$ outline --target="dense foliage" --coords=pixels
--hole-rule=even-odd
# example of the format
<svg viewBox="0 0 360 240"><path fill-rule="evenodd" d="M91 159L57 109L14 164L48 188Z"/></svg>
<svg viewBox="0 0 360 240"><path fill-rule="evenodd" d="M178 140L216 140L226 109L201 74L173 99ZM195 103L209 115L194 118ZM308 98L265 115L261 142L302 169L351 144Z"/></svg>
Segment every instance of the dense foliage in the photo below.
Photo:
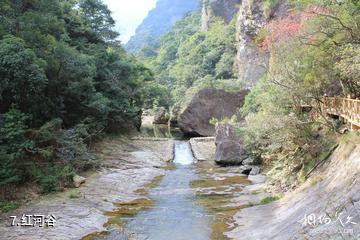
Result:
<svg viewBox="0 0 360 240"><path fill-rule="evenodd" d="M181 19L188 13L193 12L199 8L200 4L200 0L158 0L155 8L151 10L141 24L137 27L135 36L134 34L129 41L125 46L126 50L133 53L136 53L146 46L156 46L158 40L160 36L170 31L176 21Z"/></svg>
<svg viewBox="0 0 360 240"><path fill-rule="evenodd" d="M92 166L95 160L88 152L87 146L93 138L102 133L120 131L135 125L139 126L139 116L143 102L143 82L151 79L152 75L146 68L127 55L115 38L119 35L112 30L114 23L109 10L100 0L29 0L23 1L1 0L0 5L0 171L0 188L29 179L37 180L46 192L58 189L58 180L65 176L70 176L74 171Z"/></svg>
<svg viewBox="0 0 360 240"><path fill-rule="evenodd" d="M230 84L232 88L241 86L235 79L234 68L234 57L236 52L235 41L235 19L227 26L222 19L217 18L213 18L209 30L205 32L200 31L200 14L194 13L177 22L171 31L163 36L160 40L158 49L149 47L142 49L139 55L143 57L148 66L154 73L155 82L150 84L150 89L157 89L157 95L154 102L148 104L149 107L160 105L168 107L172 105L182 104L189 99L200 89L207 86L211 86L225 88Z"/></svg>
<svg viewBox="0 0 360 240"><path fill-rule="evenodd" d="M269 23L265 28L266 35L259 47L270 52L271 58L268 72L251 92L242 111L247 121L247 127L242 130L247 141L248 148L252 151L264 154L274 154L277 164L273 171L276 181L281 181L284 186L295 181L287 175L299 174L294 177L301 181L313 166L323 157L333 144L330 135L337 126L336 122L331 122L321 110L322 96L342 96L360 97L358 76L360 72L359 64L360 8L359 1L318 1L297 1L293 9L286 17ZM280 178L275 172L286 172L287 178ZM303 106L311 107L312 111L309 114Z"/></svg>

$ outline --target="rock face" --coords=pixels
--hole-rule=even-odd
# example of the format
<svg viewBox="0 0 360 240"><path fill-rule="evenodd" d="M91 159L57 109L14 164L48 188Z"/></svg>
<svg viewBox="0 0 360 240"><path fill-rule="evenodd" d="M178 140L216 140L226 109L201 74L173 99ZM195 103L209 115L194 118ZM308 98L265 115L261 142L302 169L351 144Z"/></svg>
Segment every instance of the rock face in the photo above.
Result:
<svg viewBox="0 0 360 240"><path fill-rule="evenodd" d="M252 87L266 72L268 67L269 57L270 57L268 52L259 48L255 41L256 38L260 32L266 25L269 22L287 15L288 11L287 12L288 6L285 0L281 1L271 9L267 9L264 11L264 0L243 0L239 9L237 24L237 53L236 60L238 68L238 77L246 83L246 87Z"/></svg>
<svg viewBox="0 0 360 240"><path fill-rule="evenodd" d="M279 200L268 204L255 206L248 208L241 209L234 217L236 221L236 228L225 234L231 239L274 239L278 240L301 239L321 240L328 239L359 239L360 233L360 229L359 224L355 225L348 224L344 227L350 227L351 231L347 235L338 230L343 228L340 222L335 218L331 218L331 224L299 224L299 219L304 219L304 212L323 218L328 213L335 212L344 223L349 215L358 224L360 217L359 207L360 191L360 185L358 182L358 177L360 173L360 141L352 140L354 148L348 148L349 142L342 142L326 163L318 167L317 171L308 178L303 185L293 191L289 191ZM261 231L258 230L261 225Z"/></svg>
<svg viewBox="0 0 360 240"><path fill-rule="evenodd" d="M216 124L216 131L215 144L216 146L215 161L217 164L225 166L230 165L240 165L241 173L248 175L256 175L260 173L260 166L258 166L261 162L261 158L259 157L250 156L245 150L243 140L237 132L237 128L241 127L240 124L234 124L225 123L221 124Z"/></svg>
<svg viewBox="0 0 360 240"><path fill-rule="evenodd" d="M240 4L241 0L204 0L202 4L202 28L201 26L202 31L207 31L209 27L210 22L210 18L213 16L220 17L227 23L228 23L232 20L234 16L238 11L238 5Z"/></svg>
<svg viewBox="0 0 360 240"><path fill-rule="evenodd" d="M238 77L246 83L246 87L249 88L253 86L267 71L269 59L269 53L265 50L259 48L255 40L260 32L266 25L269 22L287 15L288 4L286 4L287 0L280 0L276 5L271 7L271 9L264 8L264 0L204 0L202 4L202 23L201 30L205 32L208 30L212 16L221 17L225 22L229 23L238 12L238 17L236 22L237 34L236 32L237 48L236 62L238 70Z"/></svg>
<svg viewBox="0 0 360 240"><path fill-rule="evenodd" d="M239 12L237 23L237 53L236 60L238 68L238 74L240 79L244 80L247 87L253 86L262 76L266 72L269 56L267 52L258 48L258 47L254 41L259 32L266 24L266 19L263 12L263 0L243 0Z"/></svg>
<svg viewBox="0 0 360 240"><path fill-rule="evenodd" d="M156 111L153 122L155 124L167 124L169 120L169 115L167 111L164 107L161 107Z"/></svg>
<svg viewBox="0 0 360 240"><path fill-rule="evenodd" d="M194 157L199 161L214 161L215 159L215 152L216 150L215 141L214 137L198 137L194 138L191 138L189 142L191 146Z"/></svg>
<svg viewBox="0 0 360 240"><path fill-rule="evenodd" d="M179 115L178 120L178 124L181 130L185 133L190 135L199 136L213 136L215 133L215 129L214 125L210 124L210 119L215 118L220 121L226 118L230 118L237 113L238 108L242 107L245 97L248 92L247 90L243 90L239 92L232 93L217 89L206 88L201 90L196 94L188 105L186 109Z"/></svg>
<svg viewBox="0 0 360 240"><path fill-rule="evenodd" d="M236 132L236 127L231 124L217 124L216 129L216 136L215 140L216 148L215 158L215 162L221 165L240 165L247 156L245 150L243 146L243 142L240 138Z"/></svg>

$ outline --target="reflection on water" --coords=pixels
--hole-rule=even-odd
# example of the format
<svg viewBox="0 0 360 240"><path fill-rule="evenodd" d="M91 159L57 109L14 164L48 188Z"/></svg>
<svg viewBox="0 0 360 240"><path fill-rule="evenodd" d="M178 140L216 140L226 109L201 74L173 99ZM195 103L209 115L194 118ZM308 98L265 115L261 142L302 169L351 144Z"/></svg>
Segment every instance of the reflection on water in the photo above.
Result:
<svg viewBox="0 0 360 240"><path fill-rule="evenodd" d="M190 182L198 178L194 164L193 166L194 159L188 142L180 141L176 143L174 164L176 165L176 169L169 172L161 181L159 186L150 190L149 197L155 201L155 205L149 210L141 212L134 218L129 221L127 225L130 231L136 233L137 239L162 240L182 240L186 239L197 240L206 240L210 239L211 230L210 225L210 218L202 207L194 202L196 197L194 190L190 186Z"/></svg>
<svg viewBox="0 0 360 240"><path fill-rule="evenodd" d="M184 139L184 136L180 129L178 128L169 127L168 125L160 124L154 124L150 125L146 125L142 126L140 130L141 136L146 137L165 138L170 138L179 140Z"/></svg>

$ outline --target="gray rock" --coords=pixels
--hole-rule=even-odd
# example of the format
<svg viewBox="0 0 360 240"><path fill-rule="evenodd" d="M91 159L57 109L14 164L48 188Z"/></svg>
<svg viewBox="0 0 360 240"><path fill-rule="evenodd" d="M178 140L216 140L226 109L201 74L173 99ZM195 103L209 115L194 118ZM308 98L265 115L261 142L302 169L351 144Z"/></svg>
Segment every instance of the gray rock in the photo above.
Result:
<svg viewBox="0 0 360 240"><path fill-rule="evenodd" d="M243 105L245 97L249 90L244 90L237 92L228 92L218 89L206 88L201 90L196 94L183 112L178 116L178 123L181 130L185 133L196 136L213 136L215 133L215 129L214 125L210 124L210 119L215 118L220 121L226 118L231 118L232 116L237 114L239 108Z"/></svg>
<svg viewBox="0 0 360 240"><path fill-rule="evenodd" d="M240 166L240 168L242 174L251 175L256 175L260 174L260 168L259 166L247 165L244 165Z"/></svg>
<svg viewBox="0 0 360 240"><path fill-rule="evenodd" d="M215 141L216 147L215 160L217 164L224 165L239 165L248 157L244 148L242 139L238 135L236 131L236 126L229 124L217 124L216 129L216 136Z"/></svg>
<svg viewBox="0 0 360 240"><path fill-rule="evenodd" d="M181 107L177 105L176 105L172 107L170 112L170 116L169 123L170 127L177 127L178 125L178 117L180 113Z"/></svg>
<svg viewBox="0 0 360 240"><path fill-rule="evenodd" d="M246 83L246 87L251 87L267 72L269 61L269 52L259 47L254 41L260 32L269 21L270 20L279 19L288 14L288 6L285 1L279 1L278 5L272 8L271 12L264 12L264 0L243 0L239 9L237 24L237 52L236 61L238 68L238 77Z"/></svg>
<svg viewBox="0 0 360 240"><path fill-rule="evenodd" d="M237 5L240 4L241 0L205 0L202 4L202 25L201 30L203 31L207 31L210 25L212 17L219 17L223 19L226 23L228 23L232 20L233 16L237 13L238 9Z"/></svg>
<svg viewBox="0 0 360 240"><path fill-rule="evenodd" d="M156 111L153 122L155 124L167 124L169 120L169 116L168 111L163 107L161 107Z"/></svg>
<svg viewBox="0 0 360 240"><path fill-rule="evenodd" d="M86 179L87 178L78 175L74 175L73 178L73 183L76 188L79 188L81 184L85 183Z"/></svg>
<svg viewBox="0 0 360 240"><path fill-rule="evenodd" d="M244 165L240 166L241 173L244 174L249 175L252 169L252 166L247 165Z"/></svg>
<svg viewBox="0 0 360 240"><path fill-rule="evenodd" d="M240 8L237 23L237 42L238 40L237 48L238 48L236 60L239 72L239 78L245 82L247 87L252 87L262 76L266 71L269 57L268 52L262 50L254 43L254 39L266 23L266 19L263 13L262 4L263 6L263 0L244 0Z"/></svg>
<svg viewBox="0 0 360 240"><path fill-rule="evenodd" d="M261 157L254 156L250 156L248 157L243 161L243 165L257 165L261 164Z"/></svg>
<svg viewBox="0 0 360 240"><path fill-rule="evenodd" d="M266 176L261 174L257 174L259 175L250 175L248 176L248 180L250 180L254 185L259 184L265 183L266 180Z"/></svg>
<svg viewBox="0 0 360 240"><path fill-rule="evenodd" d="M260 167L258 166L251 166L252 168L249 175L256 175L260 173Z"/></svg>

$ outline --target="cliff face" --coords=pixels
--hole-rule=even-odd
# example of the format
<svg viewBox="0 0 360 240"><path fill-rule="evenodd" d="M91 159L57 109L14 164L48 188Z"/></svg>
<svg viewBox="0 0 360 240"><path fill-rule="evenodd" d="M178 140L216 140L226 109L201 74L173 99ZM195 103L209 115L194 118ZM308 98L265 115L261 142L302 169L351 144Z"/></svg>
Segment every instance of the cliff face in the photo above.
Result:
<svg viewBox="0 0 360 240"><path fill-rule="evenodd" d="M234 16L238 11L238 6L241 2L241 0L203 0L202 5L202 31L207 31L209 27L210 21L211 16L215 16L220 17L224 19L226 23L228 23L232 20Z"/></svg>
<svg viewBox="0 0 360 240"><path fill-rule="evenodd" d="M266 20L263 9L263 0L243 0L239 12L237 22L237 52L236 61L238 69L238 77L245 82L247 87L253 86L256 82L266 71L269 57L268 53L258 48L258 47L254 41L259 32L266 24Z"/></svg>
<svg viewBox="0 0 360 240"><path fill-rule="evenodd" d="M286 16L287 12L287 8L286 0L279 0L270 7L265 4L264 0L203 0L202 5L202 31L207 31L209 27L211 17L214 16L223 18L228 24L237 13L237 19L236 23L237 29L236 37L237 43L237 48L236 63L238 71L238 78L244 81L246 87L252 87L267 71L269 59L269 53L259 48L255 40L262 29L271 21Z"/></svg>
<svg viewBox="0 0 360 240"><path fill-rule="evenodd" d="M198 9L200 5L199 0L158 0L155 8L150 11L148 15L139 26L136 31L136 33L129 41L125 46L126 50L130 52L136 52L140 50L145 46L154 44L159 37L169 31L176 21L184 17L187 13L192 12Z"/></svg>
<svg viewBox="0 0 360 240"><path fill-rule="evenodd" d="M266 51L259 48L255 42L255 40L261 30L270 22L288 15L288 5L286 1L287 0L279 1L273 6L269 7L265 7L265 4L263 0L243 0L239 10L237 22L237 52L236 61L238 69L238 77L245 82L246 87L251 87L266 73L270 56Z"/></svg>

